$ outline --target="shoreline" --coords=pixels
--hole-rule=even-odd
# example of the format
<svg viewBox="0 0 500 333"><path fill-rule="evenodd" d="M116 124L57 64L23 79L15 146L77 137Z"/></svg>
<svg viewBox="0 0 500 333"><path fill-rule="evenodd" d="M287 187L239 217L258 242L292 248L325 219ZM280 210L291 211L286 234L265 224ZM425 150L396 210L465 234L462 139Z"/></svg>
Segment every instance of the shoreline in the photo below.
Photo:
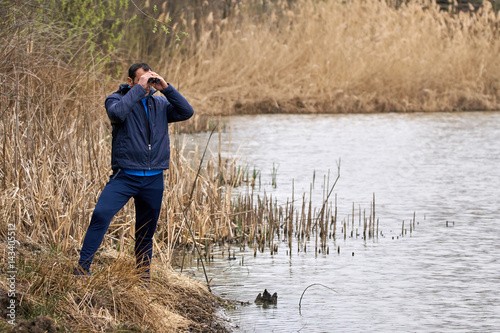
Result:
<svg viewBox="0 0 500 333"><path fill-rule="evenodd" d="M364 102L354 101L311 101L307 102L297 98L283 101L266 98L258 101L254 101L242 102L238 101L225 103L221 105L201 106L194 102L195 115L204 116L221 116L244 115L271 114L365 114L388 113L412 113L416 112L431 113L451 112L500 111L500 104L496 103L492 103L486 100L478 100L474 99L452 104L438 102L432 106L419 103L409 103L405 101L380 102L374 101ZM220 110L218 111L208 111L210 110Z"/></svg>
<svg viewBox="0 0 500 333"><path fill-rule="evenodd" d="M217 118L221 117L244 116L271 115L326 115L355 114L360 115L386 114L390 113L399 114L426 113L446 113L469 112L500 112L500 108L484 109L460 109L424 110L385 110L365 111L361 110L355 111L327 111L323 110L321 111L299 107L293 109L288 106L287 108L271 107L269 100L268 102L252 103L252 106L241 106L236 109L231 109L227 112L212 113L201 111L195 111L192 121L183 123L174 123L175 128L174 132L185 133L197 133L211 130L213 124L217 122ZM259 105L267 105L267 107L260 108Z"/></svg>

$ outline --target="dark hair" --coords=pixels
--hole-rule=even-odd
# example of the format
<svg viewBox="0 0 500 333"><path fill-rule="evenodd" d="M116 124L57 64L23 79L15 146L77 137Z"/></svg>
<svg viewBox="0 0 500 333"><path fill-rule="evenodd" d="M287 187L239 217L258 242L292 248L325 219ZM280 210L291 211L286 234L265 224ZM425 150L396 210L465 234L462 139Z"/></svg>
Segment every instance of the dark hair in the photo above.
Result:
<svg viewBox="0 0 500 333"><path fill-rule="evenodd" d="M141 68L145 71L147 71L152 70L149 65L148 65L145 63L136 63L129 67L129 69L128 76L133 80L134 80L136 75L136 71L140 68Z"/></svg>

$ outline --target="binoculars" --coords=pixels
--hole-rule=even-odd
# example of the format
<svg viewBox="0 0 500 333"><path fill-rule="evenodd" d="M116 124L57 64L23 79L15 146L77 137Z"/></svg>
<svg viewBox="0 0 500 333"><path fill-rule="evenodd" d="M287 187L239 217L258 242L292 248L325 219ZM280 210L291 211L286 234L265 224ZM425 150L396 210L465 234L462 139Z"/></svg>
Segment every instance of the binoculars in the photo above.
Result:
<svg viewBox="0 0 500 333"><path fill-rule="evenodd" d="M161 82L160 79L156 78L152 78L152 77L148 79L148 83L152 83L157 84Z"/></svg>

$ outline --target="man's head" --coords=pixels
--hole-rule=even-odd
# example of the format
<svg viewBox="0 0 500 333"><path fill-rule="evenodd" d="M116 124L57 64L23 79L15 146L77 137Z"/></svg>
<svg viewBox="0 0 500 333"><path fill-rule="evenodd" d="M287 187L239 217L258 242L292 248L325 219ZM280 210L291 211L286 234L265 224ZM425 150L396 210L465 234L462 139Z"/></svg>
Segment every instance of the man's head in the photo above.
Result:
<svg viewBox="0 0 500 333"><path fill-rule="evenodd" d="M145 73L152 70L148 64L144 63L136 63L131 66L130 66L128 74L127 82L131 88L132 87L139 83L139 78Z"/></svg>

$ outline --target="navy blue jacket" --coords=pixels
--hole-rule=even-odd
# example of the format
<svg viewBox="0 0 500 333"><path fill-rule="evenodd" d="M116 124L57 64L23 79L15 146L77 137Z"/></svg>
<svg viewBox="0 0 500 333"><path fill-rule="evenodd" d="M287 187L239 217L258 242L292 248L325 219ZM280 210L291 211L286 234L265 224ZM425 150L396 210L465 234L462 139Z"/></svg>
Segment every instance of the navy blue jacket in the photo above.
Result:
<svg viewBox="0 0 500 333"><path fill-rule="evenodd" d="M119 90L106 98L105 105L107 113L112 125L112 152L111 165L113 170L120 169L146 170L163 169L168 169L169 165L170 151L168 129L168 123L186 120L190 118L194 112L192 107L182 95L170 85L161 92L165 97L152 95L155 91L151 89L146 101L149 114L146 114L142 100L145 96L146 90L138 84L131 88L125 84L121 84Z"/></svg>

